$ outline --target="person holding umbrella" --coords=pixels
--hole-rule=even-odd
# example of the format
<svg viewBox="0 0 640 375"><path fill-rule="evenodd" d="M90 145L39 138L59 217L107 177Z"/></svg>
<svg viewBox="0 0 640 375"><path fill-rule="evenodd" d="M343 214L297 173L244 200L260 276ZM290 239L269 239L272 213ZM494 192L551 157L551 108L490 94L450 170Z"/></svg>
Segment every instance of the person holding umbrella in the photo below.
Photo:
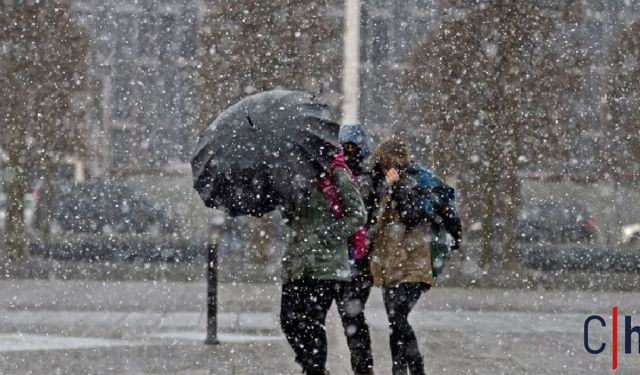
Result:
<svg viewBox="0 0 640 375"><path fill-rule="evenodd" d="M408 370L411 375L425 375L424 365L415 334L408 321L408 316L418 301L422 293L430 289L433 279L428 233L430 229L429 219L424 216L418 204L417 180L408 172L411 162L406 144L398 139L392 139L379 145L374 152L373 159L384 177L384 188L380 200L380 208L373 237L371 267L375 286L381 287L390 326L390 341L393 375L406 375Z"/></svg>
<svg viewBox="0 0 640 375"><path fill-rule="evenodd" d="M337 300L341 284L351 279L347 239L365 224L367 215L362 199L344 159L339 140L339 126L333 108L319 98L304 92L284 90L270 90L248 96L226 109L200 134L191 162L194 187L206 206L223 210L230 216L250 215L258 217L274 210L282 210L293 233L282 259L282 275L281 324L284 333L295 353L296 359L306 374L326 374L327 342L325 327L326 314L333 300Z"/></svg>
<svg viewBox="0 0 640 375"><path fill-rule="evenodd" d="M350 281L351 275L347 244L347 239L366 223L366 210L359 192L345 163L342 152L335 155L330 167L319 176L316 188L311 190L303 199L293 205L289 225L293 231L292 239L284 254L282 262L282 289L280 321L283 331L296 356L296 360L301 366L305 374L326 374L327 342L325 327L326 315L334 299L338 301L343 282Z"/></svg>

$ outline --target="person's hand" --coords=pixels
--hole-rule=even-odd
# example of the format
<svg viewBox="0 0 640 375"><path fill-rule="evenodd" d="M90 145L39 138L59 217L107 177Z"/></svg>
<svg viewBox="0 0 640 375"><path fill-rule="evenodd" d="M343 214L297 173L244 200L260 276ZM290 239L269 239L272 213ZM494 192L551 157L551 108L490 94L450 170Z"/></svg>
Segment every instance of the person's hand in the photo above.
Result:
<svg viewBox="0 0 640 375"><path fill-rule="evenodd" d="M454 240L452 246L451 245L451 250L458 250L460 249L460 245L461 241L457 240Z"/></svg>
<svg viewBox="0 0 640 375"><path fill-rule="evenodd" d="M460 235L457 235L453 240L453 244L451 248L453 250L459 250L461 245L462 239Z"/></svg>
<svg viewBox="0 0 640 375"><path fill-rule="evenodd" d="M395 168L391 168L385 172L385 180L388 185L391 185L399 180L400 177L398 172Z"/></svg>

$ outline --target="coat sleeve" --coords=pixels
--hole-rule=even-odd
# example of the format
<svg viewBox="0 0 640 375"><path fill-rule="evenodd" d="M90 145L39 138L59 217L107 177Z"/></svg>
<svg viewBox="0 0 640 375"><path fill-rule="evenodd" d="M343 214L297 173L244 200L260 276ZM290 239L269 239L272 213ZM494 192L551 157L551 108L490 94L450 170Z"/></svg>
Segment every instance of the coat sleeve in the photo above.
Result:
<svg viewBox="0 0 640 375"><path fill-rule="evenodd" d="M408 227L412 227L422 222L426 219L422 211L417 203L419 198L419 193L410 179L402 179L390 187L392 199L396 202L396 208L402 223Z"/></svg>
<svg viewBox="0 0 640 375"><path fill-rule="evenodd" d="M370 174L366 174L359 177L359 190L361 194L365 207L367 214L367 221L365 225L368 229L375 225L376 217L377 212L379 208L379 198L376 193L375 184L373 178Z"/></svg>
<svg viewBox="0 0 640 375"><path fill-rule="evenodd" d="M367 216L366 209L359 191L357 187L353 182L347 171L340 168L335 168L333 174L333 182L336 187L341 205L343 215L341 219L335 220L328 226L320 230L320 238L329 236L334 240L345 241L361 227L366 224Z"/></svg>

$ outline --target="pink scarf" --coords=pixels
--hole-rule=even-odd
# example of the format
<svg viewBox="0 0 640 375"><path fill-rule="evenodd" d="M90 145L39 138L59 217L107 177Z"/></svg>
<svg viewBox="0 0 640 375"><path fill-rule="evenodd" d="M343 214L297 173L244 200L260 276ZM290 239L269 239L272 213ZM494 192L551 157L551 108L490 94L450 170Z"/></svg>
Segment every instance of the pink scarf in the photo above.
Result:
<svg viewBox="0 0 640 375"><path fill-rule="evenodd" d="M326 174L318 181L318 187L330 204L332 213L336 219L341 219L343 216L343 212L337 190L332 180L332 175L335 168L342 168L348 172L354 183L356 182L355 177L352 172L348 167L345 161L343 152L341 150L333 159L330 166L331 174ZM352 247L354 251L354 257L357 261L366 255L366 231L364 227L360 227L354 234L349 237L348 242Z"/></svg>

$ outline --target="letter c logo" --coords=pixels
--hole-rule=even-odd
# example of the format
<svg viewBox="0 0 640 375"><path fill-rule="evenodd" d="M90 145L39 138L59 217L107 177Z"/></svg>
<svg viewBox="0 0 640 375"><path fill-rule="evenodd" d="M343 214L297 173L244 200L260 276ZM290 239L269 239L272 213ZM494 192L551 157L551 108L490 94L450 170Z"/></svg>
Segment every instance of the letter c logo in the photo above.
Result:
<svg viewBox="0 0 640 375"><path fill-rule="evenodd" d="M606 345L605 343L601 343L600 347L594 350L589 346L588 337L589 329L589 325L592 320L596 320L600 323L602 327L606 327L605 320L601 316L597 315L591 315L585 320L584 327L584 335L583 337L585 350L591 354L598 354L602 353L605 349Z"/></svg>

